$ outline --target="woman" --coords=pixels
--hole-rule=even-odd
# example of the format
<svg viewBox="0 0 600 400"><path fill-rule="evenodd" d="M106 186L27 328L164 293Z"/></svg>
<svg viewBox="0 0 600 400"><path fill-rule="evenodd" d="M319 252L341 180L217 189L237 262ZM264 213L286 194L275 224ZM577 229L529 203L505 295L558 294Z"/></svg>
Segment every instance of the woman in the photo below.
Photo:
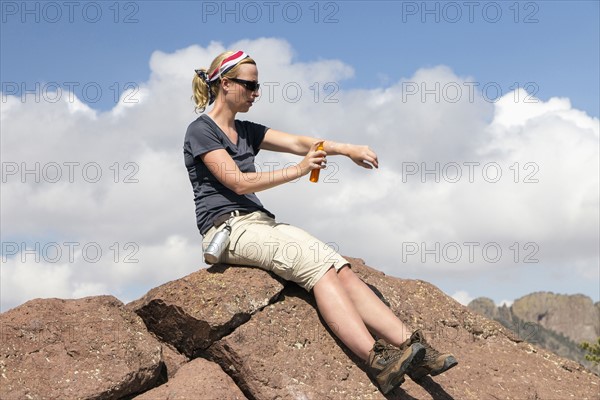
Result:
<svg viewBox="0 0 600 400"><path fill-rule="evenodd" d="M195 198L197 223L205 250L217 233L225 229L231 232L229 241L218 261L231 264L255 266L268 270L313 292L319 311L332 330L348 348L367 363L384 393L401 384L406 373L417 379L427 374L436 375L455 365L456 361L451 355L438 353L427 344L419 330L410 335L408 329L362 280L353 273L348 262L317 239L298 228L275 222L273 214L263 207L255 193L289 182L325 166L327 155L345 155L364 168L378 168L377 155L368 147L324 140L322 151L318 149L319 140L310 137L293 135L250 122L235 120L236 114L248 112L258 95L259 86L257 64L243 51L221 53L208 69L197 69L193 81L193 96L197 111L203 112L208 104L214 107L190 124L185 136L184 155ZM255 172L254 157L261 149L292 153L304 157L296 166L267 172ZM382 339L375 341L370 331Z"/></svg>

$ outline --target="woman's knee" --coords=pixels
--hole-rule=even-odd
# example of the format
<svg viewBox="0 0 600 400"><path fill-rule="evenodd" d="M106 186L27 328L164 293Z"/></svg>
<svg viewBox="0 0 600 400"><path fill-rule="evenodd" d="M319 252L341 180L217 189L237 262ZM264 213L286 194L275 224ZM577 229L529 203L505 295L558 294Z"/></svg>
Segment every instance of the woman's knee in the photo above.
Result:
<svg viewBox="0 0 600 400"><path fill-rule="evenodd" d="M316 281L313 287L313 291L318 290L323 287L331 287L331 285L339 285L339 280L335 268L331 267L320 277Z"/></svg>
<svg viewBox="0 0 600 400"><path fill-rule="evenodd" d="M355 273L351 269L349 264L348 264L346 265L345 265L337 271L337 275L344 286L349 285L353 283L358 278Z"/></svg>

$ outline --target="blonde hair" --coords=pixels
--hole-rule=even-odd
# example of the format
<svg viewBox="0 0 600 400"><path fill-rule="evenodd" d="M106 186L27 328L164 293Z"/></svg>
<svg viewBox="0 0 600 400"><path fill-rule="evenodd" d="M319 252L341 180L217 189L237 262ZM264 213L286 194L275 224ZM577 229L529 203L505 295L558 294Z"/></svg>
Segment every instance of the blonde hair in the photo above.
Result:
<svg viewBox="0 0 600 400"><path fill-rule="evenodd" d="M213 99L216 99L219 92L220 85L218 84L220 79L212 82L208 85L206 81L199 76L198 73L195 72L192 83L192 89L193 93L192 98L195 104L195 112L204 112L209 103L209 90L211 91ZM222 61L235 53L232 51L227 51L218 55L212 62L209 69L201 68L197 70L209 74L219 68L220 68ZM250 56L241 61L221 77L233 78L237 77L239 66L243 64L252 64L256 65L255 61Z"/></svg>

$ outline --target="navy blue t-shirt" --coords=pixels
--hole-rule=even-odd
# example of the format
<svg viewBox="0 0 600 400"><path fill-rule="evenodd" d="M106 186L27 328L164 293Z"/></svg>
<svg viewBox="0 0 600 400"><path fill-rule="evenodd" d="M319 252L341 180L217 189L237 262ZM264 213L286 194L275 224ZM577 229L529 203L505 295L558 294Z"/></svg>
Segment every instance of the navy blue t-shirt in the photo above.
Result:
<svg viewBox="0 0 600 400"><path fill-rule="evenodd" d="M199 157L210 151L218 149L225 149L236 163L241 172L256 172L254 162L256 154L268 128L262 125L247 121L235 120L235 126L238 136L238 144L232 143L228 137L208 115L203 114L189 125L185 137L183 146L185 163L193 189L196 212L197 226L203 236L212 226L214 219L219 216L237 210L251 212L259 210L265 212L274 218L273 214L264 208L258 197L254 193L241 195L237 194L218 181Z"/></svg>

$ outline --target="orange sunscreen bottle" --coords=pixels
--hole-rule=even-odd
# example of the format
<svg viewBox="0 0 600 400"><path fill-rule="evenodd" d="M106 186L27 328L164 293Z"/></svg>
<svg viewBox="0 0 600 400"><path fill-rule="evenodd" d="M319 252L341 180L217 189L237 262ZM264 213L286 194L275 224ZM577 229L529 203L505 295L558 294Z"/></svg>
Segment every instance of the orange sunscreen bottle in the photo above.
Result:
<svg viewBox="0 0 600 400"><path fill-rule="evenodd" d="M311 171L310 178L310 182L317 183L319 179L319 177L320 169L314 169ZM317 150L324 150L323 141L318 144Z"/></svg>

